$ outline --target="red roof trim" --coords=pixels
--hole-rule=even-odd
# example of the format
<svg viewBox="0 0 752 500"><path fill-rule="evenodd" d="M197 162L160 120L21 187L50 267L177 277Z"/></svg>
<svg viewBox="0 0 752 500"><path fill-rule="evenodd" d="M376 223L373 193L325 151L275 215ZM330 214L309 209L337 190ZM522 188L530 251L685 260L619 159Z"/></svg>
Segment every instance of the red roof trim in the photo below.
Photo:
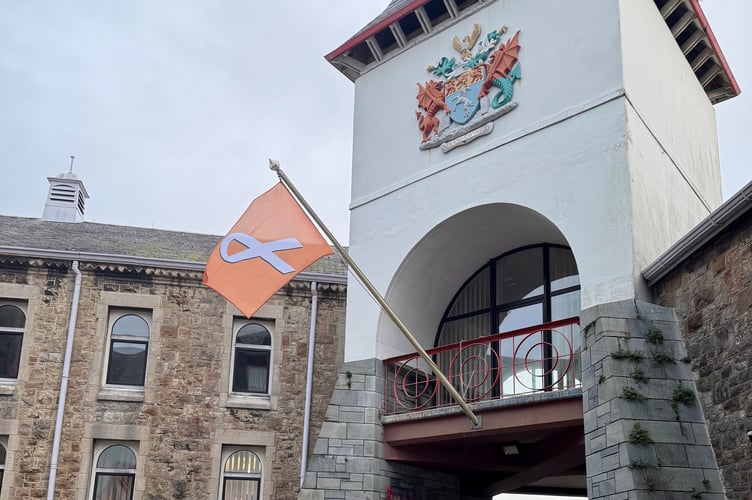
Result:
<svg viewBox="0 0 752 500"><path fill-rule="evenodd" d="M377 33L423 5L427 4L431 0L414 0L402 8L370 27L357 34L333 51L325 56L326 61L331 61L343 54Z"/></svg>
<svg viewBox="0 0 752 500"><path fill-rule="evenodd" d="M734 92L737 96L742 92L735 78L715 36L699 3L699 0L689 0L692 7L699 21L702 28L705 32L708 38L709 43L725 73Z"/></svg>

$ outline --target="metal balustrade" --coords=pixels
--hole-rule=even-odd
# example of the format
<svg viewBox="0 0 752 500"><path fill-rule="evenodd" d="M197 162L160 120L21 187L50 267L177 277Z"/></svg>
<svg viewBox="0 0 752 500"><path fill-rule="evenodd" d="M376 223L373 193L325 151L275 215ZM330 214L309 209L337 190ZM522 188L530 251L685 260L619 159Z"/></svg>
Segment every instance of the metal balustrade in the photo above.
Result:
<svg viewBox="0 0 752 500"><path fill-rule="evenodd" d="M580 387L581 379L579 318L574 317L505 333L496 334L426 350L434 361L468 403L497 400L530 393L555 391ZM416 352L385 360L385 416L450 406L456 404Z"/></svg>

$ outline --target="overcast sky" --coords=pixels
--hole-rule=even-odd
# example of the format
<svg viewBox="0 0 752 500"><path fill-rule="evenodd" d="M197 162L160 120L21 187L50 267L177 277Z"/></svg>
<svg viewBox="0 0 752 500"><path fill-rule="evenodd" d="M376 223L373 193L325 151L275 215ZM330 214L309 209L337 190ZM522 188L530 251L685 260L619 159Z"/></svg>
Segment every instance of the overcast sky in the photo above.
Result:
<svg viewBox="0 0 752 500"><path fill-rule="evenodd" d="M178 0L110 2L98 0L0 0L0 163L3 175L0 214L40 217L48 188L47 177L67 170L69 154L77 155L74 172L84 181L91 197L87 207L87 221L224 235L253 197L268 189L277 179L267 168L267 158L276 158L343 243L347 237L352 128L353 84L322 58L381 12L389 0L329 0L325 2L278 0L274 2ZM748 0L705 0L702 4L744 94L717 106L724 199L752 180L752 162L746 159L752 113L752 31L745 25L752 17L752 3Z"/></svg>

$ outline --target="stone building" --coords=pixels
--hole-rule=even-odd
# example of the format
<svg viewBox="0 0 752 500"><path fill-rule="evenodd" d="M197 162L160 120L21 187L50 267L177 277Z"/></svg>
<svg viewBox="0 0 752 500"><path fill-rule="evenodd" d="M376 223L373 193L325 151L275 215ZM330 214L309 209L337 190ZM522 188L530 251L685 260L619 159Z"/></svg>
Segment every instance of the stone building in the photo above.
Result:
<svg viewBox="0 0 752 500"><path fill-rule="evenodd" d="M300 486L304 436L318 434L343 352L345 270L337 257L329 256L314 264L277 293L249 320L211 289L201 284L204 262L219 238L214 236L82 222L87 191L72 173L53 177L43 218L37 219L0 216L0 499L45 498L52 487L57 499L108 498L161 499L222 498L221 491L247 494L241 498L294 498ZM309 420L307 424L306 395L309 343L314 340Z"/></svg>
<svg viewBox="0 0 752 500"><path fill-rule="evenodd" d="M750 364L752 320L752 182L732 197L709 217L680 240L642 274L652 285L655 302L674 309L679 320L699 397L708 425L711 441L729 498L740 499L752 498L752 385L752 368Z"/></svg>

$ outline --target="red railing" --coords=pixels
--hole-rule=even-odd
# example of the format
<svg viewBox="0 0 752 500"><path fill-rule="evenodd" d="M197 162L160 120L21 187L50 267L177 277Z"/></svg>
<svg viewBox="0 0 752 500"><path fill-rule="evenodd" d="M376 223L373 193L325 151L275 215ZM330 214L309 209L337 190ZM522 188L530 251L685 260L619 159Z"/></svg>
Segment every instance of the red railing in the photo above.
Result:
<svg viewBox="0 0 752 500"><path fill-rule="evenodd" d="M467 402L489 401L534 392L554 391L579 387L581 382L579 318L575 317L505 333L497 334L426 350L433 360ZM385 360L385 416L448 406L456 404L416 352Z"/></svg>

